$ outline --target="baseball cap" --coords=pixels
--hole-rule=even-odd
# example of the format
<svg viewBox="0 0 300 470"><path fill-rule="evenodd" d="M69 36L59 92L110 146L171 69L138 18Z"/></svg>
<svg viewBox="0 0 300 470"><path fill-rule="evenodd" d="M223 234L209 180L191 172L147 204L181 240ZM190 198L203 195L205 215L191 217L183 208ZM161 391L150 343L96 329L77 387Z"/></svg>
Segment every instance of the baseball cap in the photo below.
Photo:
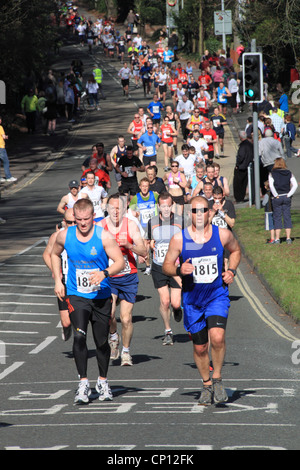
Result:
<svg viewBox="0 0 300 470"><path fill-rule="evenodd" d="M74 180L72 180L71 182L70 180L69 187L70 188L78 188L79 186L79 185L78 181Z"/></svg>

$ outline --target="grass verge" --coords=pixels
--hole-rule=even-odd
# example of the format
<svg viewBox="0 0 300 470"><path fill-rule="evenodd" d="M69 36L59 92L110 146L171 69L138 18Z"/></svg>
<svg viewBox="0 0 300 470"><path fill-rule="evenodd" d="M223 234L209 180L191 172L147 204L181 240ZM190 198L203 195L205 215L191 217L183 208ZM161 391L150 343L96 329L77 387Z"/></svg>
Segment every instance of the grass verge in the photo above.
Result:
<svg viewBox="0 0 300 470"><path fill-rule="evenodd" d="M269 232L264 229L264 210L258 210L254 208L236 209L237 216L234 231L245 255L249 260L258 274L268 285L271 293L281 307L298 322L300 321L300 211L291 211L293 224L292 234L293 244L288 246L285 242L285 230L281 232L281 239L282 243L279 245L271 245L265 244L270 237Z"/></svg>

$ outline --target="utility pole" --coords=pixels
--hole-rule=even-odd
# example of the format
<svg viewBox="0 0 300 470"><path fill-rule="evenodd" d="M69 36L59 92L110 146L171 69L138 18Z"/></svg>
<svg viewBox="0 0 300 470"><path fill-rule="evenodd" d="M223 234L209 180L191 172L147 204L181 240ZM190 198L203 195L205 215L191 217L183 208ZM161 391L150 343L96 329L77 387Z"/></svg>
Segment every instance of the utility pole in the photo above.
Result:
<svg viewBox="0 0 300 470"><path fill-rule="evenodd" d="M253 102L253 139L254 161L254 171L255 193L255 203L256 209L261 209L260 196L260 169L259 158L258 135L258 119L257 104ZM256 39L251 40L251 52L256 52Z"/></svg>

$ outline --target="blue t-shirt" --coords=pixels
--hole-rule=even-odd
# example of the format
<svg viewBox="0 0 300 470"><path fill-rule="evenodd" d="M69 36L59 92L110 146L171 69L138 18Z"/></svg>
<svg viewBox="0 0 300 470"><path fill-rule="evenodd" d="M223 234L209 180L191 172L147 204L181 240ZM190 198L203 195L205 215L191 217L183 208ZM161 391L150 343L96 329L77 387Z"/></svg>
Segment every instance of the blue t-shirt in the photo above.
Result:
<svg viewBox="0 0 300 470"><path fill-rule="evenodd" d="M161 119L161 111L163 108L163 106L160 101L154 102L156 101L152 101L148 106L148 108L153 114L152 119Z"/></svg>
<svg viewBox="0 0 300 470"><path fill-rule="evenodd" d="M156 135L158 134L152 133L150 136L147 131L138 139L138 143L146 147L146 151L144 152L144 156L151 157L156 155L156 144L160 143L160 138Z"/></svg>
<svg viewBox="0 0 300 470"><path fill-rule="evenodd" d="M163 54L163 61L166 63L171 63L173 58L173 54L174 55L172 51L170 50L166 51L164 51Z"/></svg>
<svg viewBox="0 0 300 470"><path fill-rule="evenodd" d="M287 113L289 112L288 97L286 94L284 94L280 97L279 102L280 106L280 110L281 110Z"/></svg>

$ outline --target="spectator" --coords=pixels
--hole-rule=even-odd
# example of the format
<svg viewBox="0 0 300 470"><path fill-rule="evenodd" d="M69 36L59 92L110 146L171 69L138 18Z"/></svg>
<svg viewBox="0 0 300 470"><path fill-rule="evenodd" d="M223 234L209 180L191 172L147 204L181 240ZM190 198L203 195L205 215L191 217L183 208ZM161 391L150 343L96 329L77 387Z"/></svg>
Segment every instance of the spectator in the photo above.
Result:
<svg viewBox="0 0 300 470"><path fill-rule="evenodd" d="M271 192L273 197L272 202L275 233L275 239L274 244L280 244L280 234L282 227L282 217L283 219L283 223L286 233L286 244L292 244L291 235L292 224L291 217L291 198L298 186L298 184L293 174L287 168L285 160L281 157L276 159L272 170L268 179Z"/></svg>
<svg viewBox="0 0 300 470"><path fill-rule="evenodd" d="M287 157L290 158L292 157L291 153L297 154L297 156L300 156L300 150L297 149L292 146L293 141L295 141L296 135L296 128L294 124L290 115L285 116L285 128L283 138L283 144L285 145Z"/></svg>
<svg viewBox="0 0 300 470"><path fill-rule="evenodd" d="M5 178L0 178L0 183L7 182L13 182L17 181L17 178L15 178L11 175L10 170L9 161L6 149L5 148L5 142L8 138L2 126L2 117L0 117L0 162L2 162L4 170L5 176Z"/></svg>
<svg viewBox="0 0 300 470"><path fill-rule="evenodd" d="M272 170L275 160L279 156L284 157L284 152L281 144L278 140L274 138L274 135L271 129L267 129L265 132L265 137L259 140L259 151L261 167L260 173L261 175L260 184L263 195L265 192L264 187L264 183L268 178L268 173Z"/></svg>
<svg viewBox="0 0 300 470"><path fill-rule="evenodd" d="M28 133L34 133L36 128L36 113L38 109L38 98L34 92L35 91L31 88L28 93L23 98L21 102L22 113L26 116L26 120L28 131Z"/></svg>
<svg viewBox="0 0 300 470"><path fill-rule="evenodd" d="M248 180L248 172L247 170L250 163L253 162L253 145L247 138L246 131L240 131L239 135L241 142L238 149L236 160L236 164L234 172L233 188L234 196L236 203L244 202Z"/></svg>

